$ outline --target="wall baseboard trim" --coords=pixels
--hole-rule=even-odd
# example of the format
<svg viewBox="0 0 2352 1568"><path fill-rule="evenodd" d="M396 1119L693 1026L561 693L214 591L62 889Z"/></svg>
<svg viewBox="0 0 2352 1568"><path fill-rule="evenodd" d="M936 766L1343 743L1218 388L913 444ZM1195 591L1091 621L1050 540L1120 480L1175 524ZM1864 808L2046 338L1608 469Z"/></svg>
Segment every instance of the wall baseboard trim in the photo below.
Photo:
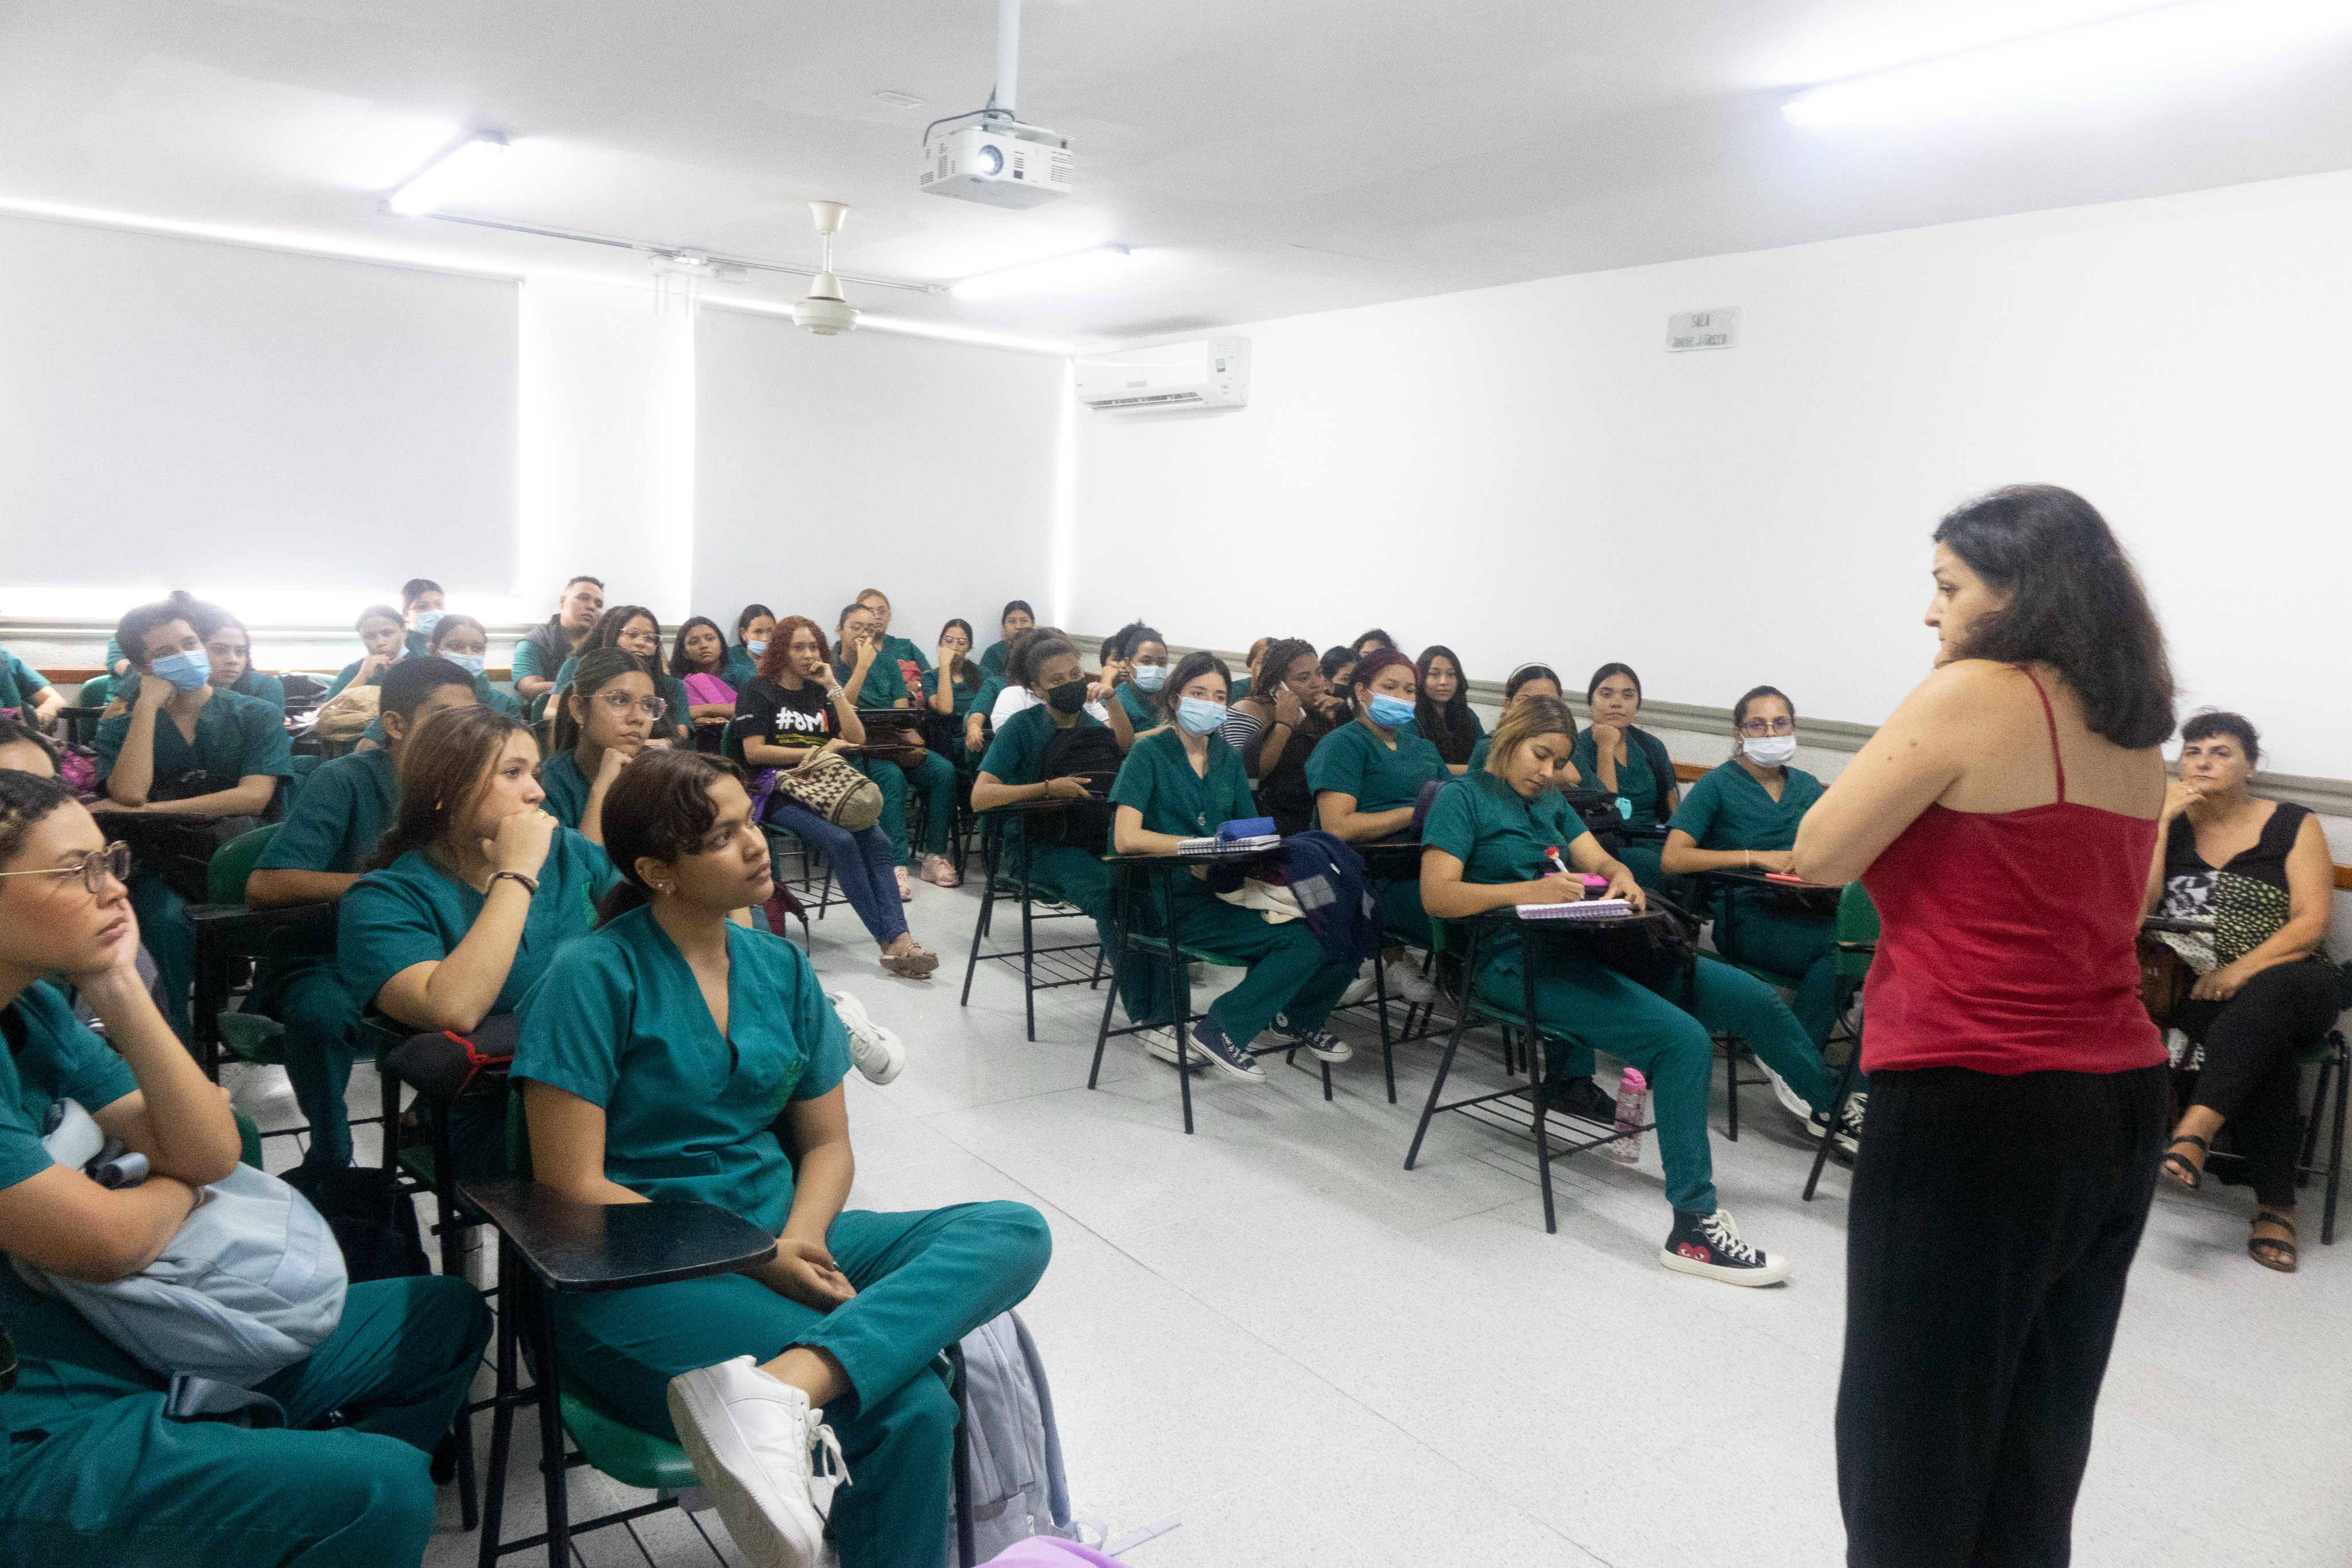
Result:
<svg viewBox="0 0 2352 1568"><path fill-rule="evenodd" d="M2251 785L2259 795L2302 805L2324 816L2352 818L2352 780L2257 772ZM1729 709L1645 698L1642 708L1645 721L1660 728L1730 737L1735 734ZM1876 731L1878 726L1805 716L1801 718L1803 744L1825 750L1857 753ZM1472 702L1497 709L1505 702L1501 682L1474 678L1467 685ZM1238 672L1246 664L1244 654L1222 649L1209 649ZM1581 722L1589 718L1589 709L1581 695L1565 693L1567 702ZM1070 634L1083 650L1098 647L1103 635ZM1172 658L1196 650L1188 645L1170 644Z"/></svg>

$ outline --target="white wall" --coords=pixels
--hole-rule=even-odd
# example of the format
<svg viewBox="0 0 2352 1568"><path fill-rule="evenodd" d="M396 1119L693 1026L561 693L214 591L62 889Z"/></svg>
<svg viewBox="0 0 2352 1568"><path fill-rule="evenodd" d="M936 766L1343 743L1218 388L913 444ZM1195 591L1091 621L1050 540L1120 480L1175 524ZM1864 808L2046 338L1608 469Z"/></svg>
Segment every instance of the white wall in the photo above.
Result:
<svg viewBox="0 0 2352 1568"><path fill-rule="evenodd" d="M1540 656L1578 675L1607 658L1633 662L1656 697L1723 706L1756 682L1780 684L1820 716L1875 723L1927 668L1927 530L1950 505L2000 483L2039 479L2074 486L2105 510L2139 561L2170 634L2184 704L2242 706L2268 734L2265 765L2287 773L2352 777L2352 727L2344 723L2343 593L2352 576L2352 497L2342 458L2352 438L2352 316L2339 303L2352 264L2352 172L1588 275L1233 329L1255 340L1253 404L1234 413L1084 417L1078 434L1072 625L1103 630L1141 612L1180 641L1238 648L1264 632L1339 642L1378 622L1412 643L1447 641L1480 675ZM1665 353L1667 315L1713 306L1743 309L1743 341L1730 351Z"/></svg>
<svg viewBox="0 0 2352 1568"><path fill-rule="evenodd" d="M836 612L864 587L879 587L894 600L894 630L930 652L947 618L971 620L982 648L996 639L995 616L1005 600L1025 597L1045 612L1067 362L1055 357L872 332L824 340L776 317L706 308L698 330L695 608L731 630L734 615L750 601L808 616L831 630Z"/></svg>

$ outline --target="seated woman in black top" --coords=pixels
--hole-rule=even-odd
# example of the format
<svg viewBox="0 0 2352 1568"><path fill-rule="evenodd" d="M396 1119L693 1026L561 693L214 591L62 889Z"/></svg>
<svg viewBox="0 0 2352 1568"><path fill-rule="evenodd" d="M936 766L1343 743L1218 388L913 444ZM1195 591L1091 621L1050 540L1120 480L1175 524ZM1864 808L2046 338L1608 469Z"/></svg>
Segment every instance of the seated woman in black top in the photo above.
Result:
<svg viewBox="0 0 2352 1568"><path fill-rule="evenodd" d="M1349 652L1359 660L1369 653L1381 650L1400 650L1396 640L1383 629L1376 627L1360 633L1350 645Z"/></svg>
<svg viewBox="0 0 2352 1568"><path fill-rule="evenodd" d="M1465 679L1458 658L1444 644L1427 647L1417 663L1416 728L1439 752L1455 776L1467 771L1472 751L1485 736L1483 724L1469 704Z"/></svg>
<svg viewBox="0 0 2352 1568"><path fill-rule="evenodd" d="M2257 1205L2248 1251L2258 1264L2285 1272L2296 1268L2294 1215L2301 1072L2297 1053L2322 1040L2342 1004L2336 971L2324 952L2333 894L2330 852L2318 820L2303 806L2254 798L2246 788L2260 756L2258 736L2250 722L2236 714L2206 712L2184 722L2179 780L2170 786L2148 886L2148 907L2169 918L2211 918L2213 933L2162 936L2198 972L2193 988L2168 1020L2192 1042L2179 1066L2195 1071L2195 1088L2163 1161L2164 1175L2187 1188L2199 1186L2210 1142L2225 1124L2252 1172Z"/></svg>
<svg viewBox="0 0 2352 1568"><path fill-rule="evenodd" d="M1350 721L1355 716L1352 696L1354 670L1359 657L1352 648L1335 646L1325 651L1320 661L1320 669L1327 689L1334 701L1327 709L1327 716L1333 727Z"/></svg>
<svg viewBox="0 0 2352 1568"><path fill-rule="evenodd" d="M1315 825L1314 796L1306 776L1307 758L1329 727L1329 696L1313 645L1300 639L1286 638L1271 642L1259 658L1260 677L1248 695L1232 704L1222 735L1242 758L1253 781L1260 810L1275 819L1284 835L1306 831Z"/></svg>

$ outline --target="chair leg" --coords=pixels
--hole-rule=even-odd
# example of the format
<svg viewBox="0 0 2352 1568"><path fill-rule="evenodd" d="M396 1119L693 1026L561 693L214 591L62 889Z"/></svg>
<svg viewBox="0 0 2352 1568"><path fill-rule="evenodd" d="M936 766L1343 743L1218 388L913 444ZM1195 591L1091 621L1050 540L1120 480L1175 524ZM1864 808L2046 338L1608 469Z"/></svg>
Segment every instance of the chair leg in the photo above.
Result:
<svg viewBox="0 0 2352 1568"><path fill-rule="evenodd" d="M2321 1061L2319 1074L2314 1087L2310 1113L2306 1119L2303 1140L2297 1164L2300 1168L2298 1185L2302 1184L2302 1173L2312 1166L2316 1155L2324 1113L2326 1107L2331 1079L2336 1070L2335 1060L2331 1057Z"/></svg>
<svg viewBox="0 0 2352 1568"><path fill-rule="evenodd" d="M477 1568L495 1568L501 1542L503 1508L516 1386L517 1346L516 1321L520 1291L504 1291L497 1315L497 1358L492 1435ZM500 1248L500 1279L514 1280L522 1269L518 1257L501 1238Z"/></svg>
<svg viewBox="0 0 2352 1568"><path fill-rule="evenodd" d="M382 1113L380 1125L381 1142L381 1168L388 1172L397 1172L400 1126L400 1083L389 1071L383 1051L376 1055L376 1067L380 1082Z"/></svg>
<svg viewBox="0 0 2352 1568"><path fill-rule="evenodd" d="M1194 1130L1192 1098L1191 1092L1192 1070L1188 1056L1191 1021L1189 970L1176 936L1171 901L1168 945L1170 963L1171 993L1173 999L1174 1029L1178 1050L1178 1065L1184 1134L1191 1135Z"/></svg>
<svg viewBox="0 0 2352 1568"><path fill-rule="evenodd" d="M1548 1103L1551 1077L1549 1053L1540 1032L1540 1016L1534 977L1536 965L1531 962L1523 965L1524 1006L1527 1027L1525 1038L1533 1114L1533 1128L1547 1234L1557 1234L1555 1202L1548 1134Z"/></svg>
<svg viewBox="0 0 2352 1568"><path fill-rule="evenodd" d="M982 940L988 929L995 894L995 880L992 875L988 877L980 911L976 920L959 1006L968 1007L969 999Z"/></svg>
<svg viewBox="0 0 2352 1568"><path fill-rule="evenodd" d="M1802 1193L1803 1201L1809 1202L1813 1199L1818 1182L1827 1163L1858 1064L1860 1046L1856 1040L1846 1062L1841 1067L1828 1114L1829 1125L1828 1133L1822 1140Z"/></svg>
<svg viewBox="0 0 2352 1568"><path fill-rule="evenodd" d="M1381 949L1376 949L1374 956L1376 987L1375 998L1381 1034L1387 1102L1394 1105L1397 1100L1393 1069L1393 1037L1390 1019L1389 998L1385 983L1385 961Z"/></svg>
<svg viewBox="0 0 2352 1568"><path fill-rule="evenodd" d="M528 1289L529 1309L534 1313L539 1397L538 1405L545 1505L549 1568L568 1568L571 1552L564 1438L560 1412L560 1364L549 1294L534 1280Z"/></svg>
<svg viewBox="0 0 2352 1568"><path fill-rule="evenodd" d="M2323 1245L2332 1245L2340 1182L2343 1166L2347 1100L2352 1100L2352 1058L2338 1061L2336 1078L2336 1100L2322 1230Z"/></svg>
<svg viewBox="0 0 2352 1568"><path fill-rule="evenodd" d="M457 1197L446 1103L436 1100L430 1108L435 1155L435 1198L443 1275L454 1278L462 1275L464 1260L462 1239L471 1227L462 1220ZM478 1526L479 1518L473 1453L472 1416L462 1407L454 1421L453 1435L463 1527L469 1531Z"/></svg>
<svg viewBox="0 0 2352 1568"><path fill-rule="evenodd" d="M1033 915L1034 907L1034 891L1024 879L1020 899L1023 954L1023 982L1024 999L1026 1039L1033 1043L1036 1040L1034 1017L1035 986L1034 968L1034 950Z"/></svg>
<svg viewBox="0 0 2352 1568"><path fill-rule="evenodd" d="M1739 1079L1738 1064L1741 1043L1737 1037L1726 1037L1726 1075L1727 1100L1728 1141L1737 1142L1739 1136Z"/></svg>
<svg viewBox="0 0 2352 1568"><path fill-rule="evenodd" d="M1118 998L1118 988L1115 985L1106 989L1094 1055L1087 1082L1089 1090L1096 1088L1109 1033L1112 1009ZM1122 966L1129 957L1128 938L1129 910L1126 883L1121 880L1114 895L1114 934L1116 962Z"/></svg>
<svg viewBox="0 0 2352 1568"><path fill-rule="evenodd" d="M1457 1013L1454 1028L1449 1035L1404 1162L1404 1168L1409 1171L1413 1168L1426 1133L1434 1114L1465 1032L1470 1009L1465 1004Z"/></svg>

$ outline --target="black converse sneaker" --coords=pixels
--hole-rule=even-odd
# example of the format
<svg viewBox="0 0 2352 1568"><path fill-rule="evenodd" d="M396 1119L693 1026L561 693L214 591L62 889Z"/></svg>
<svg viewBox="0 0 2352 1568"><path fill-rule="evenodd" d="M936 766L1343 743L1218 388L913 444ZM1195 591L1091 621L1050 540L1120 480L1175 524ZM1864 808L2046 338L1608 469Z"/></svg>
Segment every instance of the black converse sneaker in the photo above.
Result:
<svg viewBox="0 0 2352 1568"><path fill-rule="evenodd" d="M1265 1082L1267 1075L1250 1051L1231 1041L1213 1016L1204 1014L1194 1019L1188 1032L1190 1053L1205 1057L1209 1064L1230 1076L1245 1082Z"/></svg>
<svg viewBox="0 0 2352 1568"><path fill-rule="evenodd" d="M1675 1210L1672 1231L1661 1251L1662 1261L1668 1269L1741 1286L1761 1286L1778 1283L1788 1278L1790 1264L1748 1245L1740 1238L1729 1211L1719 1208L1705 1215Z"/></svg>
<svg viewBox="0 0 2352 1568"><path fill-rule="evenodd" d="M1857 1155L1866 1108L1867 1092L1850 1092L1841 1110L1836 1143L1838 1150L1850 1157ZM1807 1131L1816 1140L1824 1138L1828 1128L1828 1113L1813 1111L1809 1117Z"/></svg>
<svg viewBox="0 0 2352 1568"><path fill-rule="evenodd" d="M1303 1029L1292 1025L1285 1014L1277 1014L1266 1031L1280 1042L1278 1049L1303 1048L1319 1061L1330 1063L1345 1062L1352 1059L1352 1049L1348 1043L1326 1030Z"/></svg>

